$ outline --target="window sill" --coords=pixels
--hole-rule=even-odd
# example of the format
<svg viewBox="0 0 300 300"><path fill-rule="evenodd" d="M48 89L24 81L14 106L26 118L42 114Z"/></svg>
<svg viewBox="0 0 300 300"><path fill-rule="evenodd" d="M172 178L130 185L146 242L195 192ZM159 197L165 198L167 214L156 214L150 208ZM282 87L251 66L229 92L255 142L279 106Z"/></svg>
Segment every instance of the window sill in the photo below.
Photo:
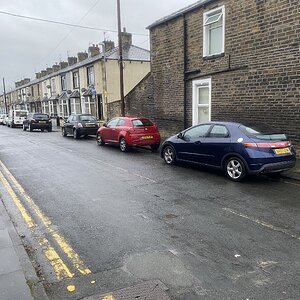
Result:
<svg viewBox="0 0 300 300"><path fill-rule="evenodd" d="M219 53L221 54L216 54L203 57L203 60L211 60L224 57L225 55L225 53Z"/></svg>

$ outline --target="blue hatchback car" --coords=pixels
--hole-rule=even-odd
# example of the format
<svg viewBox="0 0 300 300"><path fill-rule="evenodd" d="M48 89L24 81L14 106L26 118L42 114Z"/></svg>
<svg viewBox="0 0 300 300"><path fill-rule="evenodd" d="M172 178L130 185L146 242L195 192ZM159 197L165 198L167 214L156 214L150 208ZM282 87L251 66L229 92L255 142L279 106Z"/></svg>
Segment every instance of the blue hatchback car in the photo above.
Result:
<svg viewBox="0 0 300 300"><path fill-rule="evenodd" d="M244 179L247 174L272 173L278 173L289 169L295 166L296 160L296 151L288 140L286 135L275 130L264 124L245 124L229 122L211 122L191 127L176 135L171 137L164 142L161 148L161 156L167 164L171 165L179 161L191 162L222 169L230 180L235 181L240 181Z"/></svg>

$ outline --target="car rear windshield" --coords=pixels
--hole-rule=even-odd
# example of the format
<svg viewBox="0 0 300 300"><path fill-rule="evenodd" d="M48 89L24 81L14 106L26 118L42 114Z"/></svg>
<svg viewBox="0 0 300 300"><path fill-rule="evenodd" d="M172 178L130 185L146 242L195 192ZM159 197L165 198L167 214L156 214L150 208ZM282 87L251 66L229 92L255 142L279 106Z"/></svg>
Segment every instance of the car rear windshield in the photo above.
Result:
<svg viewBox="0 0 300 300"><path fill-rule="evenodd" d="M49 118L49 115L45 114L34 114L34 116L32 117L37 118Z"/></svg>
<svg viewBox="0 0 300 300"><path fill-rule="evenodd" d="M95 117L94 116L86 115L83 115L79 116L80 121L84 121L87 122L92 121L96 121Z"/></svg>
<svg viewBox="0 0 300 300"><path fill-rule="evenodd" d="M146 119L137 119L132 121L134 127L135 126L153 126L153 124L150 120Z"/></svg>
<svg viewBox="0 0 300 300"><path fill-rule="evenodd" d="M286 140L287 136L279 131L265 124L253 124L249 125L241 125L240 128L243 133L250 137L262 140Z"/></svg>
<svg viewBox="0 0 300 300"><path fill-rule="evenodd" d="M27 112L17 111L15 113L16 118L17 117L26 117L27 116Z"/></svg>

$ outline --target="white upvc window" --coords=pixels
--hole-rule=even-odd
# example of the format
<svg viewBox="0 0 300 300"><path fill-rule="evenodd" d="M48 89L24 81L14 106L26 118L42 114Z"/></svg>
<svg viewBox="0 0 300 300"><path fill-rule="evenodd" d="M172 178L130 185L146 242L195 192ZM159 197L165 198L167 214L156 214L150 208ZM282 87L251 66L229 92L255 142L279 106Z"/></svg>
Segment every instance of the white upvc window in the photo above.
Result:
<svg viewBox="0 0 300 300"><path fill-rule="evenodd" d="M209 77L208 79L198 80L194 80L193 83L193 125L196 125L202 123L211 121L211 80Z"/></svg>
<svg viewBox="0 0 300 300"><path fill-rule="evenodd" d="M203 56L205 57L224 53L225 49L225 6L223 6L204 13L203 18Z"/></svg>
<svg viewBox="0 0 300 300"><path fill-rule="evenodd" d="M81 110L81 102L80 98L71 98L70 100L71 110L71 114L78 114L82 113Z"/></svg>

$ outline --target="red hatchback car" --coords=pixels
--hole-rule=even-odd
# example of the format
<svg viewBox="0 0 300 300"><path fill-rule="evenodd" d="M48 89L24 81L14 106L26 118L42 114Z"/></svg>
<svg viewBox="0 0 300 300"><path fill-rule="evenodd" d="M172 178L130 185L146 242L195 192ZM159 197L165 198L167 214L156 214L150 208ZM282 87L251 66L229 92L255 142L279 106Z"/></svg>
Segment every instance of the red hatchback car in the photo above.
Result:
<svg viewBox="0 0 300 300"><path fill-rule="evenodd" d="M128 148L136 146L150 146L153 151L155 151L159 148L161 139L160 134L155 124L146 118L138 117L116 117L111 120L106 124L104 122L103 126L98 129L97 136L97 142L99 146L103 146L106 143L119 145L122 152L128 151Z"/></svg>

